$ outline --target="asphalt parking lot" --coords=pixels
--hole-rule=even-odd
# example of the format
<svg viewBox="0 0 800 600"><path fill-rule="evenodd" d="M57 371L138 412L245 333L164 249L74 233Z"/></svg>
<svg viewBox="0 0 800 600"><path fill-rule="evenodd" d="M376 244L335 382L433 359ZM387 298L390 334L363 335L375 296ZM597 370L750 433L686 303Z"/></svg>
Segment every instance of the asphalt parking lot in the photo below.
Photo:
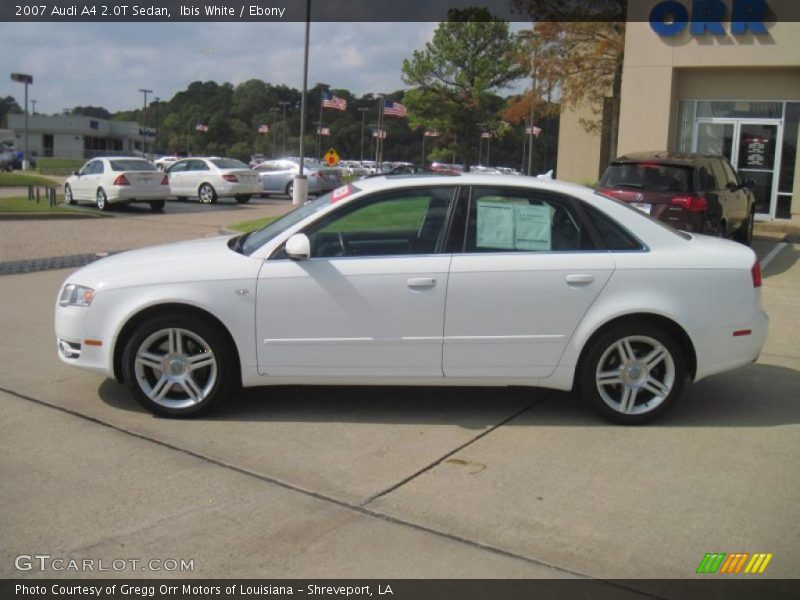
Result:
<svg viewBox="0 0 800 600"><path fill-rule="evenodd" d="M263 388L247 391L204 419L178 421L155 418L138 407L123 385L67 367L56 358L52 329L54 297L67 269L0 278L0 325L6 342L0 348L0 498L0 577L83 576L93 575L14 570L14 556L39 552L70 558L194 559L193 577L510 577L691 578L706 552L773 552L765 577L797 577L800 560L800 404L797 400L800 383L800 321L795 317L800 293L799 247L763 240L754 245L761 258L774 254L764 273L764 303L772 319L769 339L758 363L694 384L669 414L650 426L627 429L602 422L568 394L540 390L483 388ZM235 210L198 214L133 215L108 220L106 244L143 245L154 228L171 225L175 239L211 234L222 225L288 207L259 202ZM161 572L127 571L124 577L163 576ZM635 588L651 593L657 584L643 580ZM26 239L36 235L33 221L24 226Z"/></svg>

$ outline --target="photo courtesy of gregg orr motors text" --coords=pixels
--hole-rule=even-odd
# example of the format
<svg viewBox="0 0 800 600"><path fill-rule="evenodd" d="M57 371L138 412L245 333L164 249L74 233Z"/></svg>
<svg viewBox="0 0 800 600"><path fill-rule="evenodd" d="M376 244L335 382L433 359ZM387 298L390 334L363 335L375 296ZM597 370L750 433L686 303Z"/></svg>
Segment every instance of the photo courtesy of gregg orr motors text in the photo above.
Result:
<svg viewBox="0 0 800 600"><path fill-rule="evenodd" d="M155 572L194 572L194 559L156 558L141 559L135 558L98 559L88 558L74 559L54 556L47 554L20 554L14 558L14 568L19 571L46 572L69 572L73 573L90 572L140 572L144 571Z"/></svg>

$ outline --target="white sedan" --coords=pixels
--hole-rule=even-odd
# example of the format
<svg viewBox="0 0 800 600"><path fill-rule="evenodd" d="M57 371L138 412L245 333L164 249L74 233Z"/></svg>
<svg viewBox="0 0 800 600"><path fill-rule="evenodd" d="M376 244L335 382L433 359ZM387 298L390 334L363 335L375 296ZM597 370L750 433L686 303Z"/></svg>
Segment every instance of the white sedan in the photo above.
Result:
<svg viewBox="0 0 800 600"><path fill-rule="evenodd" d="M166 198L170 195L169 183L167 177L146 160L134 157L99 157L88 161L85 165L66 180L64 190L64 203L73 204L78 201L93 201L98 209L105 211L113 204L136 202L147 202L155 212L163 210Z"/></svg>
<svg viewBox="0 0 800 600"><path fill-rule="evenodd" d="M212 157L192 157L177 161L167 168L166 172L168 176L171 193L179 199L185 199L189 197L198 197L201 203L215 203L220 196L234 196L239 204L247 203L253 195L262 193L262 187L258 175L244 163L236 159Z"/></svg>
<svg viewBox="0 0 800 600"><path fill-rule="evenodd" d="M63 361L127 383L136 399L153 413L188 417L230 399L237 386L305 384L536 386L577 392L607 419L624 424L642 423L661 414L678 398L685 384L755 361L766 338L768 319L761 305L761 274L753 250L730 241L678 232L617 201L573 185L525 177L468 175L367 179L311 201L250 235L197 240L133 251L100 260L70 275L60 290L55 311L58 353Z"/></svg>

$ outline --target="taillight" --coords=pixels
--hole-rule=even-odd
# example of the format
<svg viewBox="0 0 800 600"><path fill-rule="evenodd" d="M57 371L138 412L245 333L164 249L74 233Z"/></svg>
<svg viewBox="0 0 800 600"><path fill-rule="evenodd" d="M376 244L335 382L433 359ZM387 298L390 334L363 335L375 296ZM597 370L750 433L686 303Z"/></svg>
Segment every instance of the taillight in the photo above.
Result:
<svg viewBox="0 0 800 600"><path fill-rule="evenodd" d="M164 174L161 181L161 185L169 185L169 180L168 175Z"/></svg>
<svg viewBox="0 0 800 600"><path fill-rule="evenodd" d="M234 174L225 174L221 177L226 181L231 182L238 182L238 177Z"/></svg>
<svg viewBox="0 0 800 600"><path fill-rule="evenodd" d="M705 212L708 208L708 203L706 197L699 195L682 195L678 196L674 196L669 200L671 205L679 206L690 212Z"/></svg>
<svg viewBox="0 0 800 600"><path fill-rule="evenodd" d="M120 186L130 185L130 183L125 174L120 174L122 175L117 176L113 182L113 185Z"/></svg>
<svg viewBox="0 0 800 600"><path fill-rule="evenodd" d="M625 198L625 193L620 191L609 188L598 188L596 192L615 198L622 200L626 199Z"/></svg>
<svg viewBox="0 0 800 600"><path fill-rule="evenodd" d="M761 287L762 283L762 277L760 264L757 259L753 265L751 269L751 273L753 285L754 289L755 288Z"/></svg>

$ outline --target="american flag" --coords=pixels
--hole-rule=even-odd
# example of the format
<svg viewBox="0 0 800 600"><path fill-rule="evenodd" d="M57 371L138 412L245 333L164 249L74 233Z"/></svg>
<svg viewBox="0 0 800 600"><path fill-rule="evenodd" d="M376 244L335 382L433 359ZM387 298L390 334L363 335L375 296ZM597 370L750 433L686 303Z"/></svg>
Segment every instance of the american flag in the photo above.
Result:
<svg viewBox="0 0 800 600"><path fill-rule="evenodd" d="M269 125L265 124L263 124L258 127L258 133L262 134L266 134L269 133L270 129L269 130Z"/></svg>
<svg viewBox="0 0 800 600"><path fill-rule="evenodd" d="M481 137L484 139L491 138L495 135L491 132L486 131L488 132L482 132Z"/></svg>
<svg viewBox="0 0 800 600"><path fill-rule="evenodd" d="M407 110L405 106L400 103L386 100L384 103L384 115L402 117L407 117Z"/></svg>
<svg viewBox="0 0 800 600"><path fill-rule="evenodd" d="M317 130L317 135L324 136L330 136L331 133L330 128L324 127L318 127Z"/></svg>
<svg viewBox="0 0 800 600"><path fill-rule="evenodd" d="M196 131L201 132L207 132L209 128L207 124L198 123L196 126Z"/></svg>
<svg viewBox="0 0 800 600"><path fill-rule="evenodd" d="M526 127L526 134L530 135L531 134L536 137L538 137L541 133L542 132L541 128L537 127L538 126L535 126L531 127Z"/></svg>
<svg viewBox="0 0 800 600"><path fill-rule="evenodd" d="M334 96L327 92L324 92L322 96L322 108L329 108L337 110L344 111L347 109L347 102L345 99L335 96Z"/></svg>
<svg viewBox="0 0 800 600"><path fill-rule="evenodd" d="M426 130L424 133L424 137L439 137L440 133L436 130Z"/></svg>
<svg viewBox="0 0 800 600"><path fill-rule="evenodd" d="M387 137L386 134L386 130L382 130L374 129L372 135L375 138L385 139Z"/></svg>

